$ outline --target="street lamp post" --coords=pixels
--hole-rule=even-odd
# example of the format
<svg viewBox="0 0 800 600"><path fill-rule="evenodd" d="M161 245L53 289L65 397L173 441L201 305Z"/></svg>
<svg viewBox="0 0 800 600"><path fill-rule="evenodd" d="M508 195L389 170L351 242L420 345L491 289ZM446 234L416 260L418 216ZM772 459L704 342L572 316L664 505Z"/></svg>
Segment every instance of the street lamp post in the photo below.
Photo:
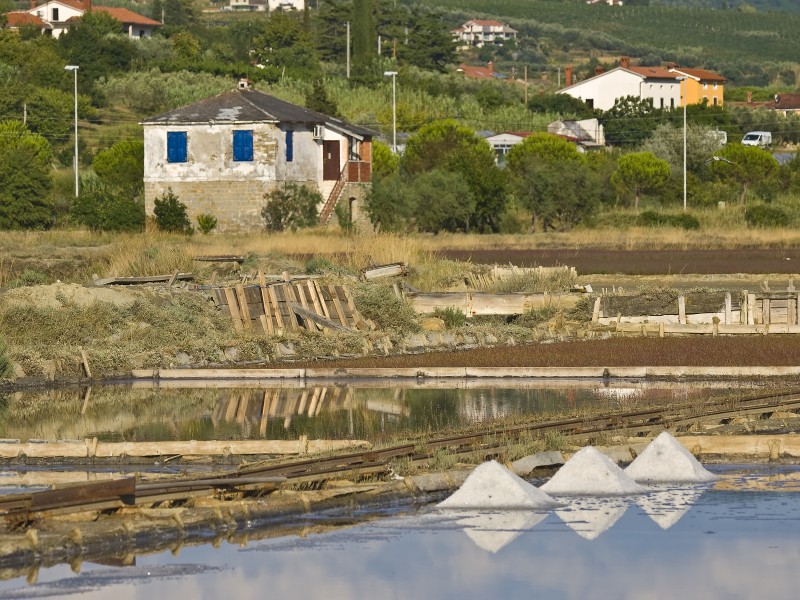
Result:
<svg viewBox="0 0 800 600"><path fill-rule="evenodd" d="M396 77L398 73L395 71L386 71L382 74L385 76L391 76L392 80L392 124L393 138L392 147L393 153L397 154L396 127Z"/></svg>
<svg viewBox="0 0 800 600"><path fill-rule="evenodd" d="M74 75L74 175L75 197L77 198L79 194L79 180L78 149L78 103L77 80L77 75L79 66L75 65L67 65L64 70L73 71Z"/></svg>
<svg viewBox="0 0 800 600"><path fill-rule="evenodd" d="M682 83L684 88L681 92L681 100L683 107L683 211L687 212L687 125L686 106L687 102L686 93L686 83L687 77L683 76L677 78L679 82L679 90Z"/></svg>

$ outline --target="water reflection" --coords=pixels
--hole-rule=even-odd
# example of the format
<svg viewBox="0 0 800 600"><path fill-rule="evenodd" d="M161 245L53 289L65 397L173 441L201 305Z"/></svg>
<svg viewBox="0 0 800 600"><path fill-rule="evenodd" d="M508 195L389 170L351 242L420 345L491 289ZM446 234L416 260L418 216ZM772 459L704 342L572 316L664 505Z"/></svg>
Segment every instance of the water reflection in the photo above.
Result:
<svg viewBox="0 0 800 600"><path fill-rule="evenodd" d="M389 389L384 382L365 381L301 387L297 382L197 382L195 388L184 382L162 385L107 386L85 389L62 389L10 394L0 408L0 438L27 440L72 440L96 437L103 442L182 440L298 439L302 434L312 439L366 439L374 442L399 433L412 433L457 427L509 417L577 410L583 407L635 407L638 402L709 397L715 393L712 384L623 381L604 384L592 381L520 380L461 381L461 387L443 388L443 382L410 381L393 382ZM736 384L725 382L723 389L728 393Z"/></svg>

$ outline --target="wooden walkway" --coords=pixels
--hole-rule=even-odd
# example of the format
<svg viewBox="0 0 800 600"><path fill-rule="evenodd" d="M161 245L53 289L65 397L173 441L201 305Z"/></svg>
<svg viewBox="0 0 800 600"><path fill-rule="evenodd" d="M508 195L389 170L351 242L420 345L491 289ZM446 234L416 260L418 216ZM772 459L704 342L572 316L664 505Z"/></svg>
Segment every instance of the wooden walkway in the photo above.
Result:
<svg viewBox="0 0 800 600"><path fill-rule="evenodd" d="M232 287L214 287L211 291L214 300L221 310L229 314L236 330L262 330L266 335L301 330L315 331L325 329L344 332L371 331L377 327L369 320L364 318L356 309L350 289L346 285L326 283L311 279L300 282L288 281L267 284L262 273L258 273L259 284L251 285L238 284Z"/></svg>

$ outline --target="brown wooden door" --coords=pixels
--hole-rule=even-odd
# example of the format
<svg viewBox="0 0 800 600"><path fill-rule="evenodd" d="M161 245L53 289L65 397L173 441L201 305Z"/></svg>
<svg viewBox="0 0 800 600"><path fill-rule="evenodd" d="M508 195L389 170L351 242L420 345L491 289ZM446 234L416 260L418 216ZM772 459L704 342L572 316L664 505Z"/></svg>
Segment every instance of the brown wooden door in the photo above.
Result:
<svg viewBox="0 0 800 600"><path fill-rule="evenodd" d="M332 180L338 180L340 175L340 141L323 141L323 180L329 181Z"/></svg>

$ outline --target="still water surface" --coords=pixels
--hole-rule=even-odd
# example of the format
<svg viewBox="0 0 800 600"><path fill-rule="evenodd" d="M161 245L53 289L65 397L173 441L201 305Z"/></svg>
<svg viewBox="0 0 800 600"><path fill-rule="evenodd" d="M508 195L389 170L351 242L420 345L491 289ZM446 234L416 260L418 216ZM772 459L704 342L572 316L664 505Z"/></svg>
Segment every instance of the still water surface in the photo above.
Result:
<svg viewBox="0 0 800 600"><path fill-rule="evenodd" d="M715 394L751 394L756 384L738 383L679 383L628 381L587 381L485 380L465 382L462 388L443 387L453 382L423 384L410 381L387 387L385 381L293 387L299 384L252 383L249 388L235 382L198 382L193 388L181 381L181 388L161 387L106 386L86 389L61 389L32 393L16 393L0 399L0 438L23 440L79 440L96 437L103 442L183 440L298 439L302 434L314 439L365 439L374 443L393 436L461 427L500 418L574 411L585 407L635 410L638 405L652 399L694 399L701 401Z"/></svg>
<svg viewBox="0 0 800 600"><path fill-rule="evenodd" d="M67 565L40 570L37 584L29 585L23 577L0 582L0 598L34 598L133 599L174 598L260 600L265 598L342 599L460 599L515 598L574 599L788 599L797 597L797 566L800 559L800 492L775 488L759 491L733 491L714 486L697 488L660 488L645 496L620 499L563 499L564 507L545 513L445 513L430 505L410 514L398 514L341 528L323 527L324 519L307 522L310 533L222 545L215 549L211 544L137 557L133 567L107 567L84 563L77 575ZM777 471L762 467L716 468L722 476L775 476ZM784 466L780 475L798 476L800 470Z"/></svg>

